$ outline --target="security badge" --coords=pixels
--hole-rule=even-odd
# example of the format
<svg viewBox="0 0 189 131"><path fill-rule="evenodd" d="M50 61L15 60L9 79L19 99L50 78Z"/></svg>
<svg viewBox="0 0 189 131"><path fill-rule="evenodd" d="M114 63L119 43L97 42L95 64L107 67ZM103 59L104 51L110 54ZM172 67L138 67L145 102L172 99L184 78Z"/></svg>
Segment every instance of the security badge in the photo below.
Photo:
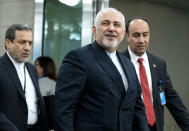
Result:
<svg viewBox="0 0 189 131"><path fill-rule="evenodd" d="M158 84L160 92L160 97L161 105L165 105L166 103L165 93L163 89L163 81L161 80L159 80ZM155 64L152 65L154 69L155 68L158 66Z"/></svg>
<svg viewBox="0 0 189 131"><path fill-rule="evenodd" d="M161 80L160 79L158 83L160 91L160 95L161 105L165 105L166 103L165 93L163 89L163 85L162 87L163 83L163 81Z"/></svg>
<svg viewBox="0 0 189 131"><path fill-rule="evenodd" d="M160 94L161 105L165 105L166 104L166 100L164 91L161 91Z"/></svg>

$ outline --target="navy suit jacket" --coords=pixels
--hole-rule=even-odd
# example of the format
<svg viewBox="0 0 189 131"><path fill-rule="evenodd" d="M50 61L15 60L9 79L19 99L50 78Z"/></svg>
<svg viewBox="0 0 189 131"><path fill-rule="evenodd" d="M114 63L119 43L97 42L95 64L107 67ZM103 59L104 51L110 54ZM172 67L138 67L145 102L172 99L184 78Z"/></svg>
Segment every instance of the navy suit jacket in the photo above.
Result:
<svg viewBox="0 0 189 131"><path fill-rule="evenodd" d="M3 131L27 131L27 127L28 111L25 97L23 89L16 70L11 60L10 59L6 53L5 55L0 57L0 130ZM26 63L26 68L27 68L34 85L38 99L38 124L40 128L40 131L46 131L48 130L46 112L45 113L44 103L39 90L38 81L37 71L33 65L27 62Z"/></svg>
<svg viewBox="0 0 189 131"><path fill-rule="evenodd" d="M170 78L167 71L166 66L166 62L160 58L152 54L147 52L150 68L152 80L152 84L153 102L156 119L156 121L157 131L163 131L164 125L164 107L165 106L161 105L160 96L160 90L158 84L158 83L161 79L163 82L163 89L165 93L166 101L166 106L176 121L177 123L183 131L189 131L189 114L181 99L177 93L173 88L173 86ZM128 50L126 50L123 54L127 56L130 60L130 56Z"/></svg>
<svg viewBox="0 0 189 131"><path fill-rule="evenodd" d="M126 93L121 76L113 63L109 57L104 50L95 42L79 49L71 51L66 55L60 68L56 87L54 103L55 125L55 131L132 131L133 125L134 125L135 130L142 131L148 131L148 127L147 122L145 115L144 107L143 103L141 99L141 92L140 85L137 78L134 67L130 61L124 56L118 53L117 55L127 78L128 84L128 89Z"/></svg>

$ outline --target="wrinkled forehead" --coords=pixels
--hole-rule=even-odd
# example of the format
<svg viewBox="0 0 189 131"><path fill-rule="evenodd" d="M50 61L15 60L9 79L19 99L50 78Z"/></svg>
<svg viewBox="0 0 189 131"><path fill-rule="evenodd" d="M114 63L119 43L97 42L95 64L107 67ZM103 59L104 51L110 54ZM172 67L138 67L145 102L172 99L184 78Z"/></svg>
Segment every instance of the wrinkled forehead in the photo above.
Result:
<svg viewBox="0 0 189 131"><path fill-rule="evenodd" d="M100 16L96 16L99 18L97 18L97 22L100 23L100 22L105 20L118 22L122 24L124 28L125 26L125 21L124 17L120 12L113 10L107 10L102 12L98 15Z"/></svg>

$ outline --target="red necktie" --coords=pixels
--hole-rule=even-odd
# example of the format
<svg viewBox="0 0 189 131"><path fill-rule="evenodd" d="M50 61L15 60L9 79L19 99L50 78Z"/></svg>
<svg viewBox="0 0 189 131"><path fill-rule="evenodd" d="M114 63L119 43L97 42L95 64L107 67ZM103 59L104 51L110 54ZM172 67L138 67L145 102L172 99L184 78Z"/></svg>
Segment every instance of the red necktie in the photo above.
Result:
<svg viewBox="0 0 189 131"><path fill-rule="evenodd" d="M140 66L139 67L139 72L141 85L142 91L143 101L145 106L147 119L149 125L152 126L153 126L156 121L154 110L153 106L150 92L148 82L145 68L143 64L143 60L144 59L140 58L138 60Z"/></svg>

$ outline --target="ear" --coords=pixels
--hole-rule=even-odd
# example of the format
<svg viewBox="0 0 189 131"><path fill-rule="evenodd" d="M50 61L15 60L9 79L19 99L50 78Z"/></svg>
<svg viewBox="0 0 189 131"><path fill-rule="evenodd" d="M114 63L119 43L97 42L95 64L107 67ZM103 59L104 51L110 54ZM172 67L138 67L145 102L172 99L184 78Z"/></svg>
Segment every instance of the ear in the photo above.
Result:
<svg viewBox="0 0 189 131"><path fill-rule="evenodd" d="M96 36L96 27L94 25L92 28L93 35Z"/></svg>
<svg viewBox="0 0 189 131"><path fill-rule="evenodd" d="M124 29L124 37L126 33L126 29Z"/></svg>
<svg viewBox="0 0 189 131"><path fill-rule="evenodd" d="M10 48L10 44L12 44L12 43L9 39L5 39L5 45L6 49L9 49Z"/></svg>
<svg viewBox="0 0 189 131"><path fill-rule="evenodd" d="M128 40L129 38L129 33L128 35L127 31L125 35L127 40L130 41Z"/></svg>

